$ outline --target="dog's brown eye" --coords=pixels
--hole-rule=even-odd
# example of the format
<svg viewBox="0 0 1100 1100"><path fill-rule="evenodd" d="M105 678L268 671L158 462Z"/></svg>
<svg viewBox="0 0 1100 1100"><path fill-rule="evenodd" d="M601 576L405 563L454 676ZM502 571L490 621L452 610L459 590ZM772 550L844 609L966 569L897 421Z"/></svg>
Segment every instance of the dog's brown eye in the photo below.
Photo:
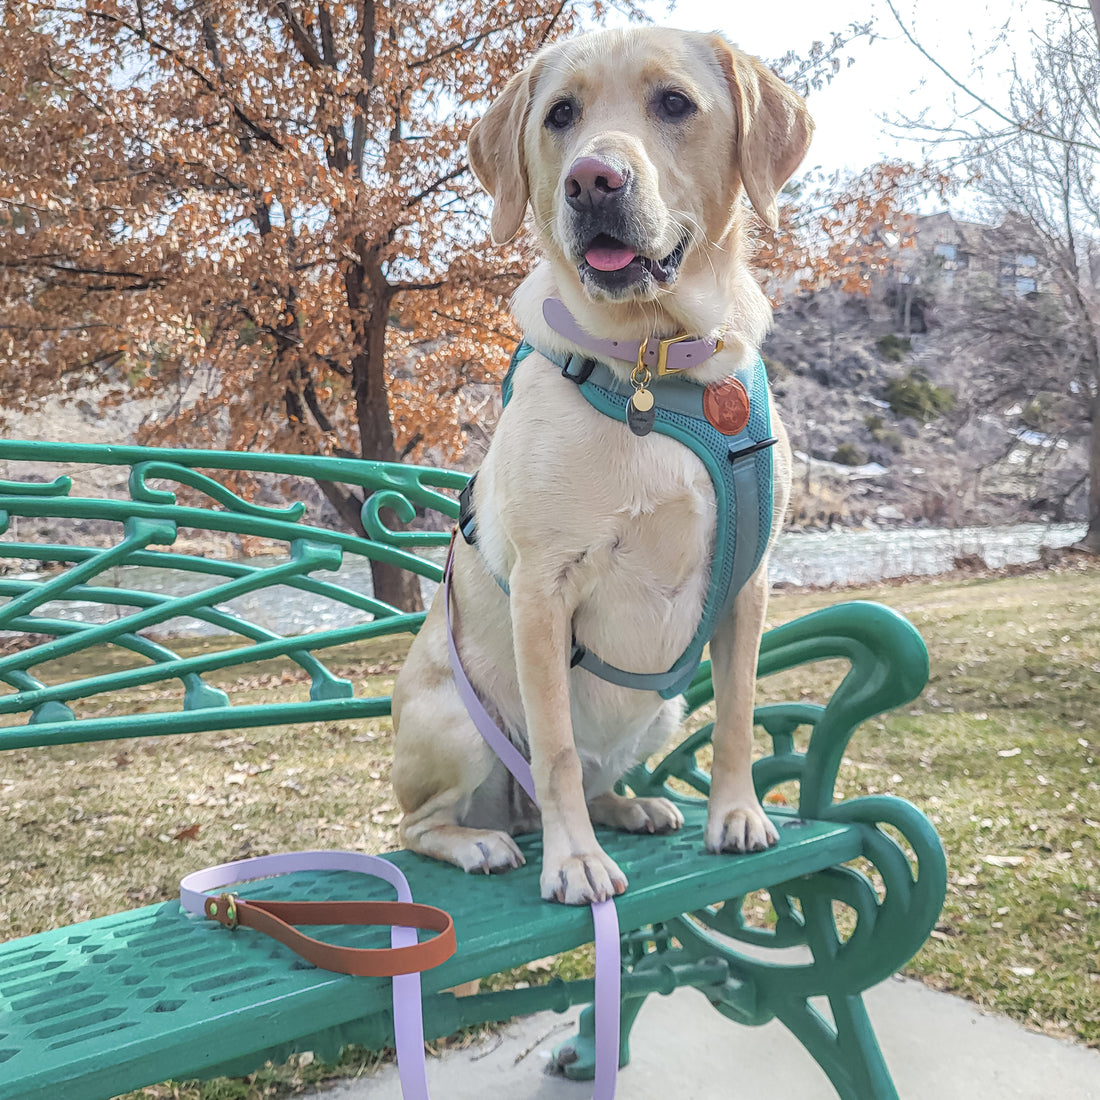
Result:
<svg viewBox="0 0 1100 1100"><path fill-rule="evenodd" d="M550 129L563 130L567 128L573 123L575 116L575 109L573 103L568 100L562 100L552 106L546 118L546 124Z"/></svg>
<svg viewBox="0 0 1100 1100"><path fill-rule="evenodd" d="M686 118L696 110L695 104L684 94L676 91L665 91L659 95L657 106L659 115L671 120L678 120Z"/></svg>

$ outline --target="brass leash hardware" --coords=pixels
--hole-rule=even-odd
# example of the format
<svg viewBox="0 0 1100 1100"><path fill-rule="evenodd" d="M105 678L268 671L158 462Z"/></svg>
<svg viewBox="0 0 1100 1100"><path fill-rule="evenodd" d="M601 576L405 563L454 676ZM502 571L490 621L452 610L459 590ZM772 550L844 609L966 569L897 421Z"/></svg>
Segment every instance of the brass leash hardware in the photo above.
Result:
<svg viewBox="0 0 1100 1100"><path fill-rule="evenodd" d="M644 366L635 368L632 372L630 380L635 391L631 398L632 405L640 411L646 411L653 407L654 399L651 391L647 388L651 377L649 370Z"/></svg>
<svg viewBox="0 0 1100 1100"><path fill-rule="evenodd" d="M215 897L208 898L205 905L206 914L209 918L217 921L232 929L238 928L238 920L236 896L230 893L223 893Z"/></svg>

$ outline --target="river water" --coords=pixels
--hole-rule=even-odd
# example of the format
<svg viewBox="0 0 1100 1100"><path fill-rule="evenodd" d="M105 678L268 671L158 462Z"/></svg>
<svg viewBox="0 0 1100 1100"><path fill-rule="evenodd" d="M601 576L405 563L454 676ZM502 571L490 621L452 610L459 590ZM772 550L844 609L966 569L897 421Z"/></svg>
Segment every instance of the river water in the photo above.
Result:
<svg viewBox="0 0 1100 1100"><path fill-rule="evenodd" d="M978 527L954 529L871 529L784 533L773 553L770 570L773 583L801 586L872 583L887 578L945 573L953 568L957 556L976 555L993 568L1037 560L1042 547L1063 547L1083 538L1085 526L1030 524L1005 527ZM229 602L225 609L278 634L297 634L349 625L369 618L342 605L285 586ZM210 578L132 567L115 569L100 577L98 583L177 595L198 591L213 583ZM369 564L359 558L347 561L336 574L318 573L318 579L332 579L353 590L370 592ZM118 611L65 601L48 608L63 617L95 622L118 615ZM149 633L161 635L218 634L219 628L188 618L157 625ZM436 585L423 581L424 600L430 600ZM441 564L445 550L440 547L429 554Z"/></svg>
<svg viewBox="0 0 1100 1100"><path fill-rule="evenodd" d="M770 570L772 582L802 586L824 586L832 584L860 584L904 576L940 574L952 570L957 556L976 555L991 568L1036 561L1043 547L1064 547L1081 540L1086 532L1085 524L1035 524L994 527L969 527L953 529L910 528L791 532L782 535L771 557Z"/></svg>

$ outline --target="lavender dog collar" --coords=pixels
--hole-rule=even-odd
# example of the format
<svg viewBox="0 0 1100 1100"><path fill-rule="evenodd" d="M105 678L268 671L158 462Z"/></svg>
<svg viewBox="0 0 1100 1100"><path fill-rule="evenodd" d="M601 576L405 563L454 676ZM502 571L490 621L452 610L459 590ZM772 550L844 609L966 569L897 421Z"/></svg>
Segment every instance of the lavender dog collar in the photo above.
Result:
<svg viewBox="0 0 1100 1100"><path fill-rule="evenodd" d="M718 337L691 338L686 335L663 338L652 336L639 346L631 341L619 341L595 337L582 328L562 301L551 298L543 302L543 315L546 323L557 333L599 358L610 358L646 367L657 376L689 369L703 364L722 347L722 339Z"/></svg>

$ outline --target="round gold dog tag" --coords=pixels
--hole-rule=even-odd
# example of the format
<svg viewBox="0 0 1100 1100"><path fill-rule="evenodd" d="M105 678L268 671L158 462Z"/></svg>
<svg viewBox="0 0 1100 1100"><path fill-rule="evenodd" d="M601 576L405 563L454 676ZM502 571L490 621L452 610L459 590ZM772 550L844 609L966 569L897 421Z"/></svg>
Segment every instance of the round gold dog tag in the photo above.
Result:
<svg viewBox="0 0 1100 1100"><path fill-rule="evenodd" d="M644 389L638 389L632 396L631 401L635 409L640 412L645 412L651 409L654 403L654 398L651 391Z"/></svg>

